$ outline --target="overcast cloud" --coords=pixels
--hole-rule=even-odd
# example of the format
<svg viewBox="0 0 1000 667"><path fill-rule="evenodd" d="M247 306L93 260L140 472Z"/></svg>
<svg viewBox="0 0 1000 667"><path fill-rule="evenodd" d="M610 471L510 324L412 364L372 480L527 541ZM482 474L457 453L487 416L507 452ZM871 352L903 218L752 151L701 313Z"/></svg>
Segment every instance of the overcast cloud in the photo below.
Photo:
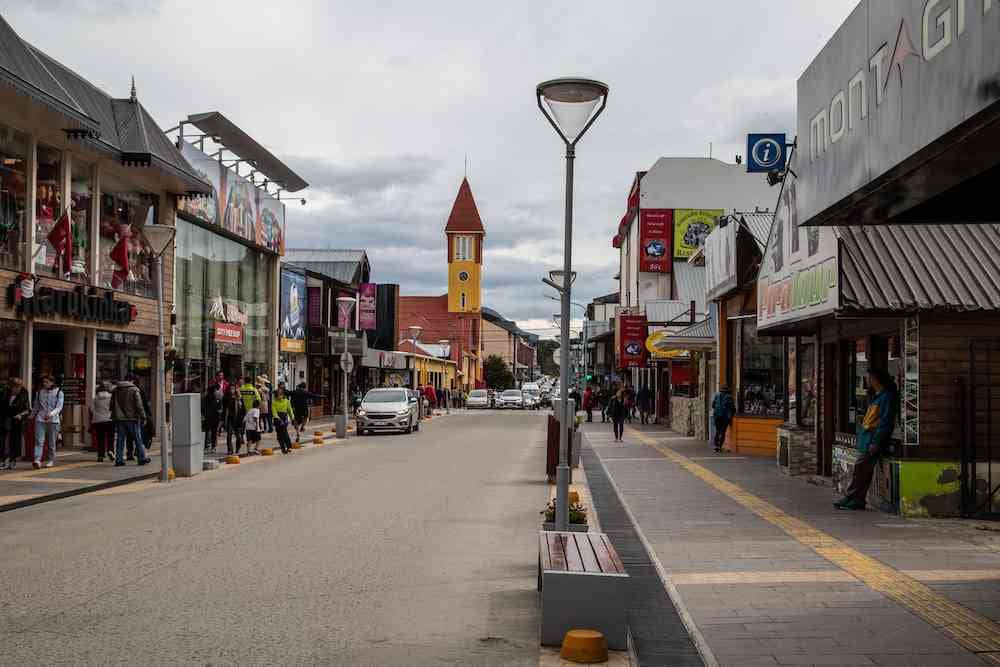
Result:
<svg viewBox="0 0 1000 667"><path fill-rule="evenodd" d="M562 144L535 107L534 84L550 77L580 75L601 79L612 87L607 110L577 148L575 267L580 273L573 300L583 302L616 289L617 255L609 245L635 172L649 167L660 156L706 155L711 142L715 156L732 162L748 131L794 131L795 80L852 9L856 0L721 0L717 2L504 2L231 2L0 0L4 17L25 38L114 95L125 97L134 74L140 98L165 129L190 113L219 109L311 182L307 206L288 205L288 241L293 246L367 248L376 282L400 282L404 294L439 294L447 288L443 228L469 157L468 176L487 230L485 303L527 328L545 328L558 305L544 298L540 276L561 263L564 169Z"/></svg>

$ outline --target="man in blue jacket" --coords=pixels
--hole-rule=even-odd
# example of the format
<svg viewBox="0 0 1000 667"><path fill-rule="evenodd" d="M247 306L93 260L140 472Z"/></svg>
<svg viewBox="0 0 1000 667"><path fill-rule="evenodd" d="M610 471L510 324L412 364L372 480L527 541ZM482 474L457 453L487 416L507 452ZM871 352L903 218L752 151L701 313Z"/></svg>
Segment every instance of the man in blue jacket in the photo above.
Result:
<svg viewBox="0 0 1000 667"><path fill-rule="evenodd" d="M730 425L736 410L729 386L723 386L712 400L712 413L715 429L715 439L713 443L714 452L720 453L725 442L725 438L726 432Z"/></svg>
<svg viewBox="0 0 1000 667"><path fill-rule="evenodd" d="M860 455L855 464L851 483L844 498L834 503L836 509L851 510L864 510L866 506L866 498L880 455L886 452L895 426L898 408L898 392L892 378L885 370L873 369L868 371L868 383L874 394L862 422L858 425L857 446Z"/></svg>

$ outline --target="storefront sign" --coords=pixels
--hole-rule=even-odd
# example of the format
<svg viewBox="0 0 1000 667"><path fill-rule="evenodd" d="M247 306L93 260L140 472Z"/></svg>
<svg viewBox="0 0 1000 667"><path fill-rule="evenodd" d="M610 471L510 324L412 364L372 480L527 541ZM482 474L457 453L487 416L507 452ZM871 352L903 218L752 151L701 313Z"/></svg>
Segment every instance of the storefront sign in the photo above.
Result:
<svg viewBox="0 0 1000 667"><path fill-rule="evenodd" d="M7 295L8 306L14 309L16 314L25 317L49 317L56 316L83 321L125 326L133 322L137 315L137 308L130 302L115 300L113 291L80 286L72 290L63 290L33 285L33 297L27 298L15 282L8 286Z"/></svg>
<svg viewBox="0 0 1000 667"><path fill-rule="evenodd" d="M646 356L647 321L645 315L621 315L618 322L619 342L619 368L641 367L645 365Z"/></svg>
<svg viewBox="0 0 1000 667"><path fill-rule="evenodd" d="M973 0L862 0L798 80L797 121L799 148L804 157L799 166L799 219L802 224L883 224L916 205L997 164L995 153L970 151L968 147L991 139L975 140L976 132L984 135L998 114L1000 55L1000 1ZM954 212L963 221L975 221L967 205ZM962 125L969 131L953 141L945 135ZM948 207L936 209L935 222L946 222ZM979 205L991 207L987 197Z"/></svg>
<svg viewBox="0 0 1000 667"><path fill-rule="evenodd" d="M280 350L285 352L300 353L305 351L306 291L306 279L304 274L282 268L280 280L279 314L280 320Z"/></svg>
<svg viewBox="0 0 1000 667"><path fill-rule="evenodd" d="M796 223L796 194L799 182L793 175L803 155L796 153L792 158L789 172L783 184L769 240L758 277L757 291L758 299L757 319L758 329L762 331L777 325L832 314L839 306L839 243L833 228L823 227L800 228Z"/></svg>
<svg viewBox="0 0 1000 667"><path fill-rule="evenodd" d="M704 244L706 238L716 225L718 218L725 213L720 209L676 209L673 214L674 224L674 253L673 258L686 259Z"/></svg>
<svg viewBox="0 0 1000 667"><path fill-rule="evenodd" d="M646 339L645 343L645 347L651 358L655 360L660 359L668 359L683 354L684 351L673 349L669 340L671 333L666 330L659 330L650 333Z"/></svg>
<svg viewBox="0 0 1000 667"><path fill-rule="evenodd" d="M218 320L234 324L246 325L250 319L247 314L237 303L224 301L221 295L214 298L210 306L210 316Z"/></svg>
<svg viewBox="0 0 1000 667"><path fill-rule="evenodd" d="M747 143L747 173L763 173L782 170L785 166L786 156L786 135L783 133L759 134L748 134Z"/></svg>
<svg viewBox="0 0 1000 667"><path fill-rule="evenodd" d="M640 248L639 271L646 272L671 273L672 268L672 253L673 211L669 209L642 209L640 213L640 235L639 239Z"/></svg>
<svg viewBox="0 0 1000 667"><path fill-rule="evenodd" d="M365 283L360 285L359 290L359 328L365 330L373 330L377 328L377 285L372 283Z"/></svg>
<svg viewBox="0 0 1000 667"><path fill-rule="evenodd" d="M181 153L201 176L214 187L212 196L179 198L177 208L179 213L212 225L217 225L261 248L283 255L285 244L285 207L282 203L241 176L237 175L217 160L211 158L187 142L182 142Z"/></svg>
<svg viewBox="0 0 1000 667"><path fill-rule="evenodd" d="M82 377L67 377L63 379L60 389L63 391L65 405L86 405L85 394L85 379Z"/></svg>
<svg viewBox="0 0 1000 667"><path fill-rule="evenodd" d="M214 327L215 343L243 344L244 337L243 332L243 326L238 324L233 324L225 322L215 322Z"/></svg>
<svg viewBox="0 0 1000 667"><path fill-rule="evenodd" d="M705 240L706 294L709 301L717 299L738 287L737 264L737 240L738 224L731 223L724 227L720 227L713 230Z"/></svg>

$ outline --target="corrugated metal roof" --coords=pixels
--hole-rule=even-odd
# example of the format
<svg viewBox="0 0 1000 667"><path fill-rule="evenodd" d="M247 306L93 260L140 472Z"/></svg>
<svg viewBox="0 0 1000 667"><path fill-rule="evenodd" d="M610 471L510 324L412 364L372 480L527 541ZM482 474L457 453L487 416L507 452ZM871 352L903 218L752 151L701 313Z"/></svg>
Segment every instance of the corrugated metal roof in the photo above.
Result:
<svg viewBox="0 0 1000 667"><path fill-rule="evenodd" d="M686 301L674 300L648 300L644 305L647 321L653 323L664 323L675 322L680 325L684 325L690 319L690 300Z"/></svg>
<svg viewBox="0 0 1000 667"><path fill-rule="evenodd" d="M1000 224L969 224L965 225L898 225L839 227L838 231L841 241L841 304L843 310L872 310L913 311L939 308L962 311L1000 310Z"/></svg>
<svg viewBox="0 0 1000 667"><path fill-rule="evenodd" d="M284 258L284 262L319 273L329 278L346 284L357 285L362 281L366 268L370 268L365 250L349 249L328 249L324 250L287 248Z"/></svg>
<svg viewBox="0 0 1000 667"><path fill-rule="evenodd" d="M753 212L737 212L733 215L739 217L756 240L762 251L766 248L774 216L774 213L769 211L757 211Z"/></svg>
<svg viewBox="0 0 1000 667"><path fill-rule="evenodd" d="M673 274L675 279L677 300L684 302L689 305L691 301L695 301L697 314L706 312L706 294L707 290L706 271L705 266L695 266L685 262L675 261L673 265Z"/></svg>

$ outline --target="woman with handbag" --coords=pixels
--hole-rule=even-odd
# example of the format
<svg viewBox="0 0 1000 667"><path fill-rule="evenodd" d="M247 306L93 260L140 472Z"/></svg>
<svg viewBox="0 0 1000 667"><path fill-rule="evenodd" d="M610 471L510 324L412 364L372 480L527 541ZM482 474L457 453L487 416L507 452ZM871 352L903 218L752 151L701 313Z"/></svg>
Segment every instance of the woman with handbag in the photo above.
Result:
<svg viewBox="0 0 1000 667"><path fill-rule="evenodd" d="M240 396L238 386L230 385L229 390L223 400L223 421L226 431L227 454L238 454L243 445L243 422L245 415L244 402ZM233 441L235 438L235 450Z"/></svg>
<svg viewBox="0 0 1000 667"><path fill-rule="evenodd" d="M22 450L24 420L30 413L30 402L28 394L21 379L17 377L12 377L6 386L0 389L0 470L6 469L15 470L17 459Z"/></svg>

